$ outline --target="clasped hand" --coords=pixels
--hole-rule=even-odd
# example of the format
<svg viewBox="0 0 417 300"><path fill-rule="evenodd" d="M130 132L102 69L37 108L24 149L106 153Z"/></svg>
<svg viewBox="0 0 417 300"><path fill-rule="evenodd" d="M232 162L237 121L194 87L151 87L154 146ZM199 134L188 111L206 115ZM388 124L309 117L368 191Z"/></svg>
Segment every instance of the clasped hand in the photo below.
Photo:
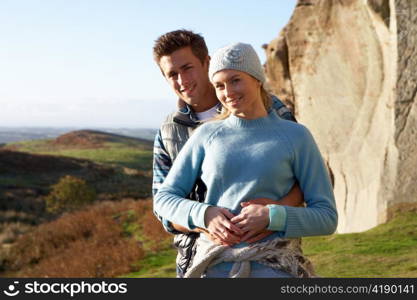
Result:
<svg viewBox="0 0 417 300"><path fill-rule="evenodd" d="M225 208L215 207L210 207L206 210L205 219L207 230L206 234L216 243L230 246L242 242L253 243L271 234L273 232L266 229L269 223L269 208L264 204L269 204L271 200L262 198L241 203L242 209L240 213L236 216Z"/></svg>

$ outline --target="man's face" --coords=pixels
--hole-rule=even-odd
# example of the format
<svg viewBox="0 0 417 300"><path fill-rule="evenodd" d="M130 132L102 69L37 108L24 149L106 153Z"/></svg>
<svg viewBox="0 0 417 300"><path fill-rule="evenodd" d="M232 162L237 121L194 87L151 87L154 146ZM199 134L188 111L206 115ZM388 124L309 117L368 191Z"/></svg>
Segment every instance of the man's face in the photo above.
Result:
<svg viewBox="0 0 417 300"><path fill-rule="evenodd" d="M203 64L192 52L191 47L186 47L175 51L171 55L162 56L159 62L159 65L170 86L183 101L192 106L199 105L199 102L204 100L208 92L210 85L208 77L208 66L209 60L208 56Z"/></svg>

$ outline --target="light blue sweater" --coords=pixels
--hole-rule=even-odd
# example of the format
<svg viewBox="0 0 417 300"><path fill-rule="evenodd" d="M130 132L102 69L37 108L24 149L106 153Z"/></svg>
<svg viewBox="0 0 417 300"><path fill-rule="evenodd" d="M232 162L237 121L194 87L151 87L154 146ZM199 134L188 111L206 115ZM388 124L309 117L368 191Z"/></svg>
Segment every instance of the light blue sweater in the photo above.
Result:
<svg viewBox="0 0 417 300"><path fill-rule="evenodd" d="M273 109L266 117L253 120L246 120L232 115L225 120L209 122L198 128L180 152L163 184L154 198L154 209L157 214L172 222L190 229L197 227L206 228L204 221L205 210L210 206L218 206L230 209L232 213L237 214L241 211L240 202L262 197L278 200L287 194L297 180L303 192L307 207L294 207L275 205L270 205L270 222L268 228L277 232L266 238L285 237L296 237L331 234L335 231L337 224L337 213L332 189L327 170L314 139L308 130L300 124L280 119ZM195 181L200 176L208 188L204 204L184 198L190 193Z"/></svg>

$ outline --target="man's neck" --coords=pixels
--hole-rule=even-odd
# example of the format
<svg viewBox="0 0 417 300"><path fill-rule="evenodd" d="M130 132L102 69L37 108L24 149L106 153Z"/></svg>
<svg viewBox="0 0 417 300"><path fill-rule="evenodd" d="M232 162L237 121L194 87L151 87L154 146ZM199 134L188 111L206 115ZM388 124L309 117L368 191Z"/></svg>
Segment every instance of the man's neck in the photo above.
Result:
<svg viewBox="0 0 417 300"><path fill-rule="evenodd" d="M198 121L201 122L205 122L205 121L213 119L216 115L218 115L217 105L215 105L215 106L203 112L195 112L194 114Z"/></svg>

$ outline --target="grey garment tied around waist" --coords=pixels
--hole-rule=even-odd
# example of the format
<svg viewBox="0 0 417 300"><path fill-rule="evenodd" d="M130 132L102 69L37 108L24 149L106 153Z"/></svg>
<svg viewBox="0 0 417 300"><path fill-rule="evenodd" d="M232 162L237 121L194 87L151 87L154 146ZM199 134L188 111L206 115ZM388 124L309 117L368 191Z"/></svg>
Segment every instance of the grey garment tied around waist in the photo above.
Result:
<svg viewBox="0 0 417 300"><path fill-rule="evenodd" d="M255 261L266 266L287 272L295 277L303 278L316 277L313 267L310 261L302 255L300 239L289 239L277 238L260 243L254 243L241 248L234 248L227 246L215 244L210 241L200 237L197 241L197 250L192 265L185 274L184 278L197 278L202 276L208 268L223 262L234 262L233 266L229 274L229 278L243 278L251 276L250 261Z"/></svg>

